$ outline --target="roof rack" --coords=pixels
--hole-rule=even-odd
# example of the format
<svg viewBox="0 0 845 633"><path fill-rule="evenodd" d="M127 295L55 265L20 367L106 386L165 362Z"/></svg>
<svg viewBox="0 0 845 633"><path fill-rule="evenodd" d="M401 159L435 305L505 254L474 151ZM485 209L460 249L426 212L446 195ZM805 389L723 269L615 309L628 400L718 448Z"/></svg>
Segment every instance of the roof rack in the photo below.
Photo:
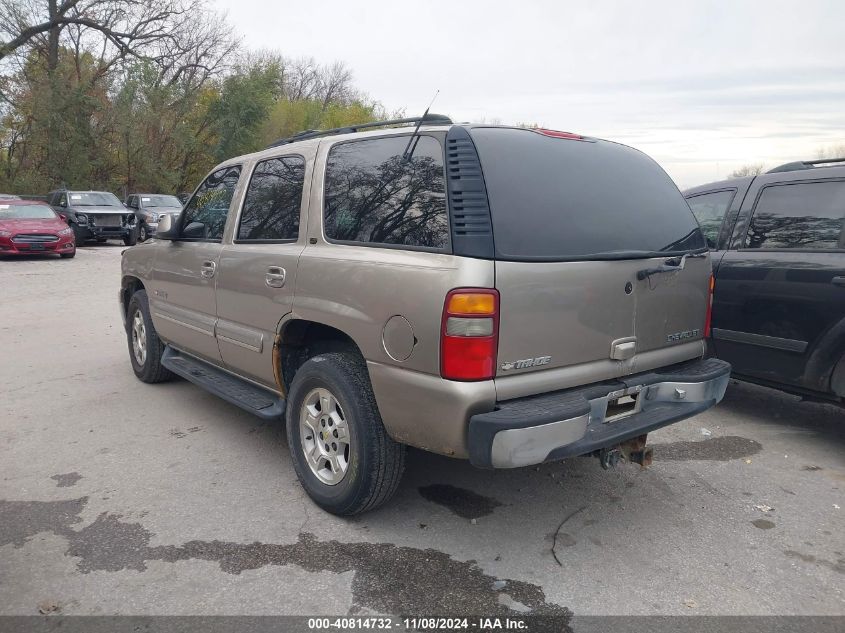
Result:
<svg viewBox="0 0 845 633"><path fill-rule="evenodd" d="M290 137L277 140L264 149L268 149L299 141L320 137L357 132L363 130L385 127L394 127L420 123L445 124L452 124L451 118L437 114L428 114L422 117L416 117L381 121L377 121L325 130L304 130Z"/></svg>
<svg viewBox="0 0 845 633"><path fill-rule="evenodd" d="M808 169L829 164L840 163L845 163L845 158L828 158L809 161L797 161L784 164L776 167L765 173L776 173L785 172Z"/></svg>

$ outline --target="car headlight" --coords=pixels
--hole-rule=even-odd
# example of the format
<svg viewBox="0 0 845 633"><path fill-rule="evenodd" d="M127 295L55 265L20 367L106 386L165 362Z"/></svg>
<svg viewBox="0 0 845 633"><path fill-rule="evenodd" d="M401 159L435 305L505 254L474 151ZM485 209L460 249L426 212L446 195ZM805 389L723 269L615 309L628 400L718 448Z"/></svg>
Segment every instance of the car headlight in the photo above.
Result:
<svg viewBox="0 0 845 633"><path fill-rule="evenodd" d="M0 230L0 237L9 237L11 236L11 232L6 230Z"/></svg>
<svg viewBox="0 0 845 633"><path fill-rule="evenodd" d="M88 224L88 216L84 214L80 213L76 213L76 220L78 224Z"/></svg>
<svg viewBox="0 0 845 633"><path fill-rule="evenodd" d="M68 227L59 231L58 234L62 236L66 236L73 235L73 233L72 229Z"/></svg>
<svg viewBox="0 0 845 633"><path fill-rule="evenodd" d="M148 221L151 222L158 222L159 218L159 217L158 213L152 212L148 214Z"/></svg>

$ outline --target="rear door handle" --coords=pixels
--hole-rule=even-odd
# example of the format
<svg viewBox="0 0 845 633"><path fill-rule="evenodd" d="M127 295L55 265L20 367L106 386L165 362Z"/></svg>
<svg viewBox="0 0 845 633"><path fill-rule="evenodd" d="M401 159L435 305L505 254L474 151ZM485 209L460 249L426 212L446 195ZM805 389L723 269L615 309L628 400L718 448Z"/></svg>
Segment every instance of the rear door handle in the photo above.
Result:
<svg viewBox="0 0 845 633"><path fill-rule="evenodd" d="M845 276L832 277L831 282L834 285L841 286L845 287Z"/></svg>
<svg viewBox="0 0 845 633"><path fill-rule="evenodd" d="M213 261L204 261L201 266L201 276L208 279L214 277L216 269L216 263Z"/></svg>
<svg viewBox="0 0 845 633"><path fill-rule="evenodd" d="M267 286L274 288L280 288L284 286L286 279L286 272L284 268L276 266L269 266L265 276L265 282Z"/></svg>

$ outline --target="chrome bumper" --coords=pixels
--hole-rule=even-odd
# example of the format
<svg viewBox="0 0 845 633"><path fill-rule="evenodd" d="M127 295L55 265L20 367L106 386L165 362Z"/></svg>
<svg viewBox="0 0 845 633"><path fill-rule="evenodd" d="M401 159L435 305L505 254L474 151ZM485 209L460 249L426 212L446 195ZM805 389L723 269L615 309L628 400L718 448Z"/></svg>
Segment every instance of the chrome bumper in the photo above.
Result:
<svg viewBox="0 0 845 633"><path fill-rule="evenodd" d="M730 378L730 365L717 359L705 359L663 370L625 377L617 381L500 403L495 411L472 416L469 428L470 460L479 467L506 468L520 467L587 453L617 445L624 441L697 414L713 406L723 398ZM607 416L608 402L625 395L637 396L633 410L622 417Z"/></svg>

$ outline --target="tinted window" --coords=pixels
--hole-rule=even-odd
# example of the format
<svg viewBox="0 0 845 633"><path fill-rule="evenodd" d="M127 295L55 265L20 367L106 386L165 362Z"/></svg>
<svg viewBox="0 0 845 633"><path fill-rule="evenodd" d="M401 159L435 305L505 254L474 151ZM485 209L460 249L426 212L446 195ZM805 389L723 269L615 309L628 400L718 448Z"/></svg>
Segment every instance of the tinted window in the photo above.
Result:
<svg viewBox="0 0 845 633"><path fill-rule="evenodd" d="M764 188L756 204L747 236L746 244L747 248L778 249L833 249L845 247L841 240L845 210L845 182L819 182L771 186Z"/></svg>
<svg viewBox="0 0 845 633"><path fill-rule="evenodd" d="M339 144L332 148L327 161L325 195L325 233L328 238L337 240L402 245L413 247L442 248L448 244L448 223L446 208L442 148L437 140L429 136L417 137L415 151L410 159L402 158L409 141L409 135Z"/></svg>
<svg viewBox="0 0 845 633"><path fill-rule="evenodd" d="M490 205L497 258L520 260L558 260L644 256L705 249L705 241L689 207L668 175L651 159L632 148L604 141L583 141L554 138L529 130L501 128L477 128L470 130L481 160Z"/></svg>
<svg viewBox="0 0 845 633"><path fill-rule="evenodd" d="M182 229L183 233L199 239L216 240L222 239L223 232L229 208L240 174L241 166L233 166L218 170L210 175L203 183L188 203L182 215L183 220Z"/></svg>
<svg viewBox="0 0 845 633"><path fill-rule="evenodd" d="M724 217L735 194L735 190L728 190L698 195L688 198L688 203L694 215L698 222L710 248L716 248L718 236Z"/></svg>
<svg viewBox="0 0 845 633"><path fill-rule="evenodd" d="M304 180L305 162L301 157L282 157L261 162L255 167L246 193L237 236L237 240L297 240Z"/></svg>

